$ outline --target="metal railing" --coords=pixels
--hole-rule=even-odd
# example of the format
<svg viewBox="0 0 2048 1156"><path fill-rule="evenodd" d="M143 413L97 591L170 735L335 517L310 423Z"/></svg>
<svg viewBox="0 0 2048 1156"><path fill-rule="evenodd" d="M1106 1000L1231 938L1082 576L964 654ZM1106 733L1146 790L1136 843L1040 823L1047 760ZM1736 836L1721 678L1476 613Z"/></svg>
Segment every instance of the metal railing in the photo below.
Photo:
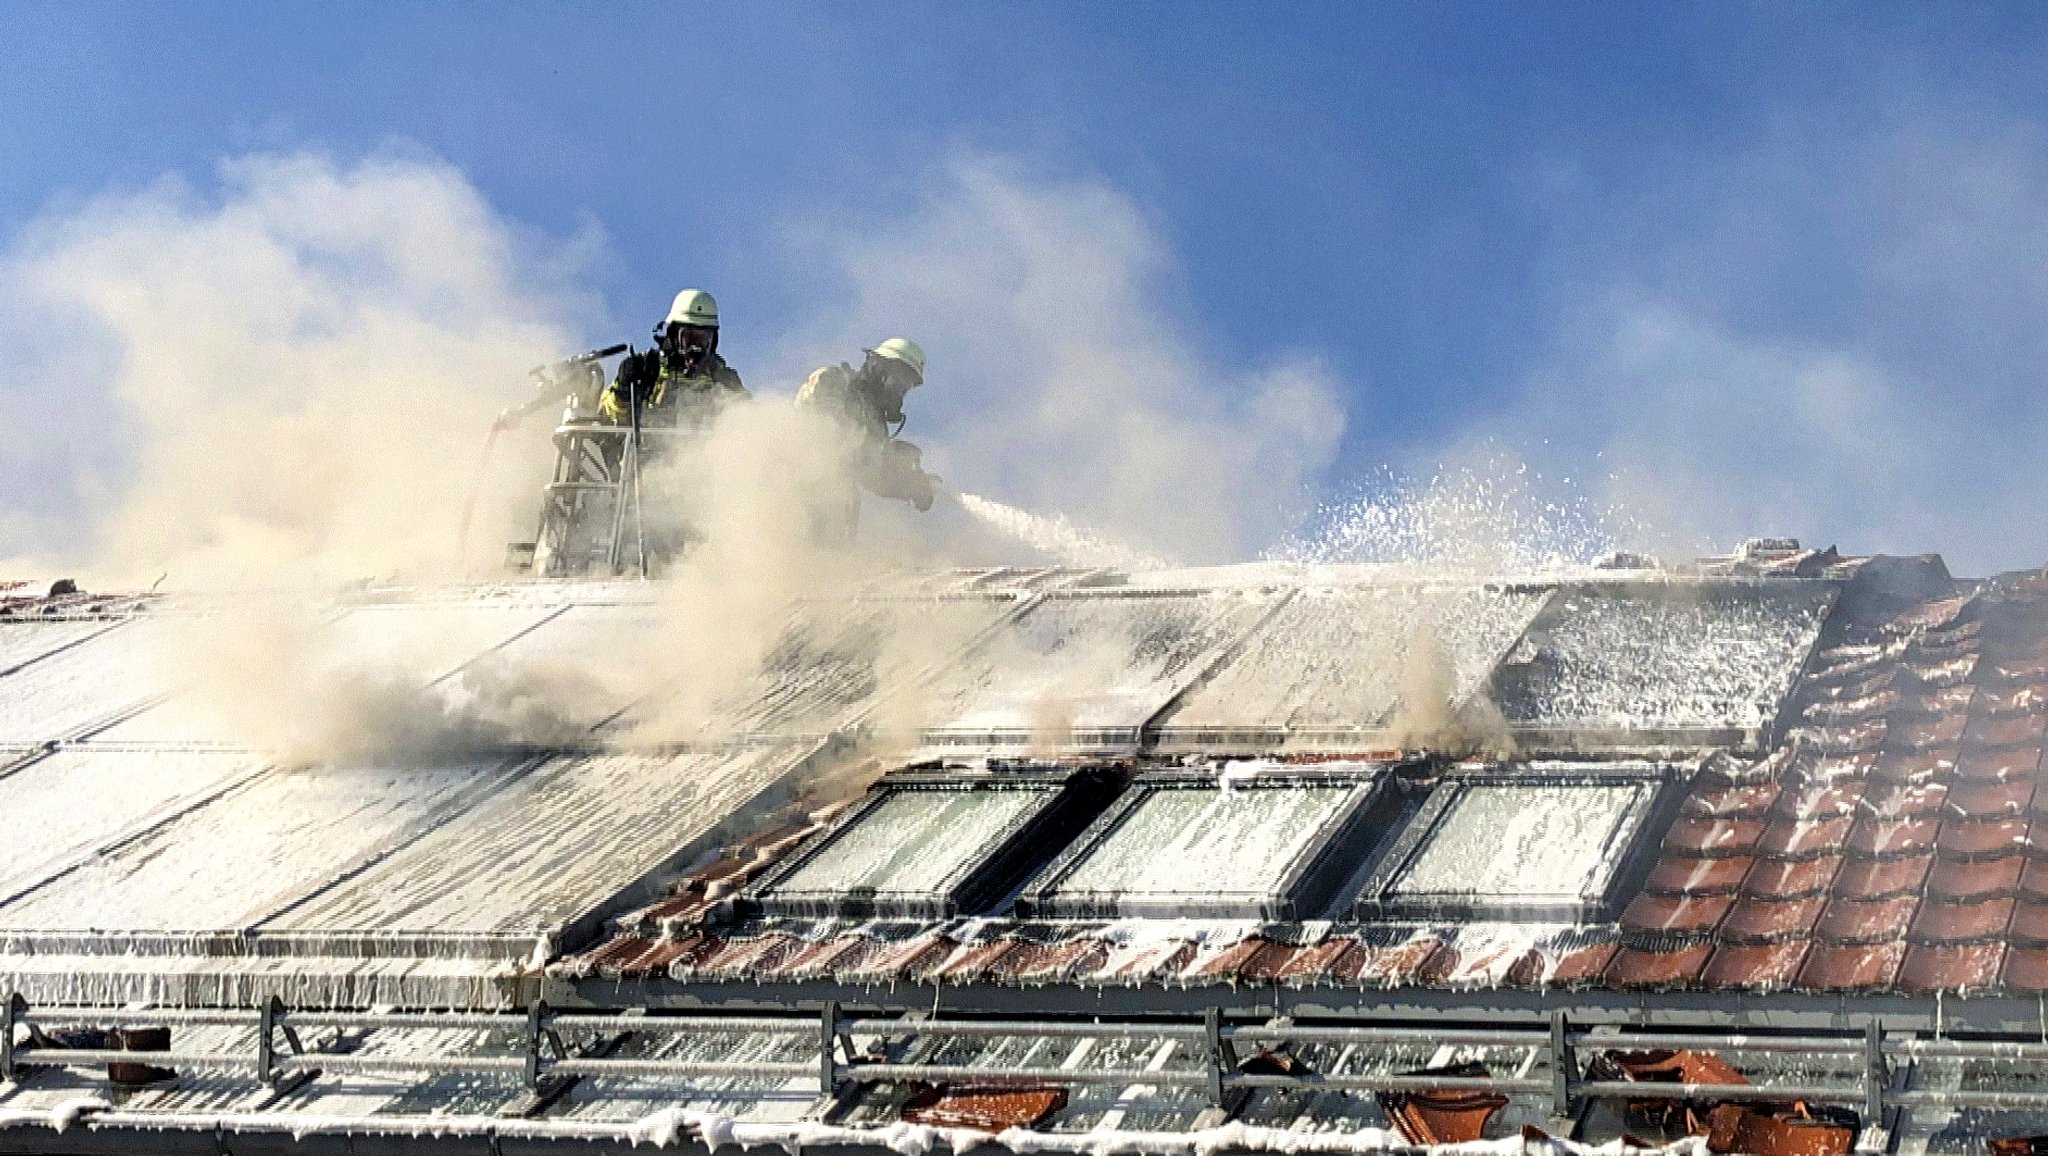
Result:
<svg viewBox="0 0 2048 1156"><path fill-rule="evenodd" d="M1878 1124L1894 1109L1941 1105L2007 1109L2048 1109L2048 1091L1907 1091L1894 1074L1919 1059L2048 1062L2048 1042L1889 1035L1874 1021L1861 1033L1754 1034L1730 1031L1628 1031L1576 1028L1561 1013L1527 1026L1473 1028L1389 1021L1352 1023L1228 1022L1214 1009L1199 1020L1043 1021L896 1016L850 1017L832 1003L811 1014L745 1016L564 1013L537 1001L524 1013L465 1013L293 1011L275 999L256 1010L33 1007L15 994L0 1007L0 1080L13 1080L29 1069L126 1064L248 1072L259 1083L314 1079L321 1072L428 1076L459 1073L511 1076L535 1092L580 1077L672 1080L815 1077L824 1095L849 1086L902 1081L1162 1087L1203 1091L1219 1106L1234 1091L1268 1088L1390 1093L1471 1091L1546 1098L1552 1115L1570 1118L1587 1101L1602 1099L1812 1103L1856 1108L1866 1124ZM914 1038L1171 1041L1189 1048L1190 1063L1172 1068L1096 1068L919 1062L890 1058L888 1047L857 1053L854 1040L904 1041ZM1586 1054L1652 1049L1833 1057L1856 1075L1833 1083L1690 1084L1584 1078ZM1384 1048L1476 1047L1525 1050L1524 1073L1545 1061L1543 1075L1489 1076L1440 1074L1243 1070L1240 1047L1296 1047L1307 1044ZM813 1041L815 1059L796 1061L636 1059L573 1052L562 1036L573 1031L611 1037L772 1034ZM254 1029L254 1047L239 1051L153 1051L19 1042L26 1028L85 1027L233 1027ZM370 1056L307 1049L300 1033L311 1030L502 1032L513 1055L456 1054L451 1049Z"/></svg>

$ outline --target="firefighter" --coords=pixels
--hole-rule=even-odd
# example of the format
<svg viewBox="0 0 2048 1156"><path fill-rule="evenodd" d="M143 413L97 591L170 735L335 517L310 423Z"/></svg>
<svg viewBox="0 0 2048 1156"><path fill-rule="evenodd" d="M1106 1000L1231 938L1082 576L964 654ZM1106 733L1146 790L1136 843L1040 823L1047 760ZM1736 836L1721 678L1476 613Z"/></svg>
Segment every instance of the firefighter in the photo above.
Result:
<svg viewBox="0 0 2048 1156"><path fill-rule="evenodd" d="M605 390L598 406L603 419L615 425L630 425L636 411L641 426L706 428L724 404L749 397L740 377L717 352L719 324L716 300L707 292L687 288L676 296L667 317L655 330L656 348L623 358L613 383Z"/></svg>
<svg viewBox="0 0 2048 1156"><path fill-rule="evenodd" d="M821 367L809 375L796 396L797 405L835 420L845 440L847 478L843 491L833 495L816 517L818 537L836 544L849 544L857 527L861 487L881 497L905 501L923 512L932 507L940 479L922 468L920 448L898 436L906 420L904 405L907 393L923 383L926 355L914 341L894 336L869 349L859 370L846 363Z"/></svg>

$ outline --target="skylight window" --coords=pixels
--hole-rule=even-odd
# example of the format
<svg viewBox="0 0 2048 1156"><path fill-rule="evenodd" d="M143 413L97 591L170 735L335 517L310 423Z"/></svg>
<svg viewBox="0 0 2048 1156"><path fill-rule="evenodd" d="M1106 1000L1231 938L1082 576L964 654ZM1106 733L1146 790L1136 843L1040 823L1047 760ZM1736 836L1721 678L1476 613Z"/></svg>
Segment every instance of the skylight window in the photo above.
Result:
<svg viewBox="0 0 2048 1156"><path fill-rule="evenodd" d="M771 914L813 917L860 916L941 917L978 911L1009 894L1028 871L1074 835L1100 808L1109 792L1096 775L1049 776L1007 772L975 779L903 776L885 782L813 846L802 851L758 888L754 901Z"/></svg>
<svg viewBox="0 0 2048 1156"><path fill-rule="evenodd" d="M1571 777L1519 768L1511 777L1497 773L1451 776L1434 787L1415 816L1372 873L1359 903L1364 917L1510 919L1570 921L1609 918L1653 839L1638 838L1652 823L1665 796L1662 777L1652 768L1637 766L1621 771Z"/></svg>
<svg viewBox="0 0 2048 1156"><path fill-rule="evenodd" d="M1138 780L1083 837L1028 888L1018 905L1020 913L1042 917L1111 918L1131 916L1308 918L1320 914L1356 857L1355 835L1368 826L1381 781L1374 770L1270 773L1223 780L1213 773L1152 776Z"/></svg>
<svg viewBox="0 0 2048 1156"><path fill-rule="evenodd" d="M1494 681L1497 702L1510 722L1531 729L1571 733L1581 741L1590 732L1626 733L1639 742L1656 733L1683 740L1750 741L1773 722L1832 605L1837 591L1830 582L1774 580L1720 583L1586 586L1562 589L1499 669Z"/></svg>

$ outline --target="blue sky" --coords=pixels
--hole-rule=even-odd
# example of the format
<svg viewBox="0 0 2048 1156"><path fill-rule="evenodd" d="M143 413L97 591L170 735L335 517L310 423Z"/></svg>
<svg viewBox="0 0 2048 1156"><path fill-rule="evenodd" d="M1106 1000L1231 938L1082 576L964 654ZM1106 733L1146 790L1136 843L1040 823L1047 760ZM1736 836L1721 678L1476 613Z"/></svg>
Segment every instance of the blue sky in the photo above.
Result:
<svg viewBox="0 0 2048 1156"><path fill-rule="evenodd" d="M2033 463L2048 287L2038 210L2048 209L2048 9L1968 5L747 5L0 5L0 243L79 203L179 174L204 186L223 158L311 149L345 160L392 149L444 160L517 227L585 242L586 337L637 337L683 282L719 292L736 362L814 324L849 274L803 238L902 230L971 156L1037 189L1106 189L1146 230L1146 302L1222 376L1295 359L1317 365L1348 417L1342 441L1313 471L1327 492L1386 466L1417 473L1498 446L1556 476L1602 474L1614 498L1710 539L1783 530L1863 549L1944 549L1976 570L2041 562L2048 530L2010 531L2048 495L2048 472Z"/></svg>

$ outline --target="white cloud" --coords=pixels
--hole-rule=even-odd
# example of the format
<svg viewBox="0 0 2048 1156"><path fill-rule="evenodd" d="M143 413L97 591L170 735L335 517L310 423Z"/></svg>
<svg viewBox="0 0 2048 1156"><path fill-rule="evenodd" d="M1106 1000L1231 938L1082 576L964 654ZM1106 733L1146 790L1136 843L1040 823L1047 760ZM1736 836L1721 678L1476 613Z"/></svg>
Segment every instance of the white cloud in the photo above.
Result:
<svg viewBox="0 0 2048 1156"><path fill-rule="evenodd" d="M1525 447L1552 472L1601 477L1611 496L1666 532L1666 548L1724 547L1748 535L1791 534L1849 551L1944 552L1958 573L2037 565L2048 558L2048 521L2039 516L2048 483L2048 147L2028 125L1981 125L1978 110L1957 109L1945 120L1923 111L1858 135L1821 122L1790 123L1737 156L1697 158L1644 187L1611 192L1612 235L1629 239L1589 257L1564 256L1553 270L1571 305L1515 404L1469 431Z"/></svg>

